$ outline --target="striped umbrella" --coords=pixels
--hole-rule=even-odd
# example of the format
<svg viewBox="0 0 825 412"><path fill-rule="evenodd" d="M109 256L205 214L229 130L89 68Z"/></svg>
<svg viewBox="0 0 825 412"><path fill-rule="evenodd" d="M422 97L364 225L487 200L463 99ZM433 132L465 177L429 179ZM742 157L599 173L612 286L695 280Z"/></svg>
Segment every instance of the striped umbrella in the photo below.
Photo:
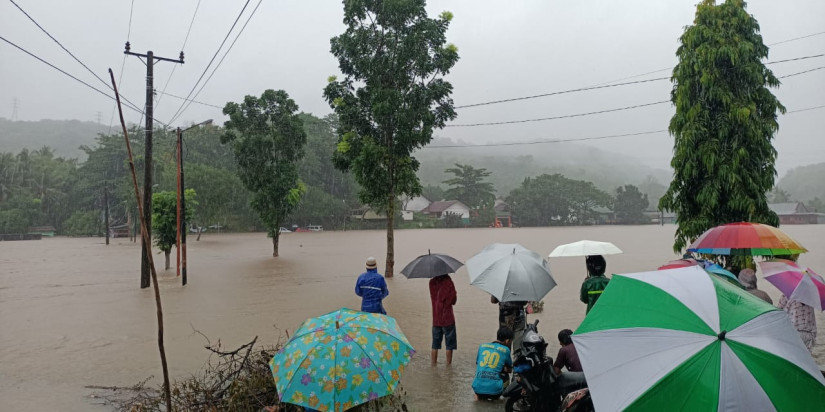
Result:
<svg viewBox="0 0 825 412"><path fill-rule="evenodd" d="M705 254L722 255L756 256L791 255L807 252L804 247L777 228L764 224L745 222L739 222L719 226L709 229L697 238L688 248L688 252L693 252Z"/></svg>
<svg viewBox="0 0 825 412"><path fill-rule="evenodd" d="M825 379L785 313L697 267L692 267L614 276L603 294L573 336L592 396L596 410L671 411L805 411L825 405Z"/></svg>
<svg viewBox="0 0 825 412"><path fill-rule="evenodd" d="M789 260L779 259L763 262L758 263L765 279L779 289L790 300L795 300L801 302L819 310L825 310L825 280L819 275L809 268L805 269L801 267L795 262Z"/></svg>

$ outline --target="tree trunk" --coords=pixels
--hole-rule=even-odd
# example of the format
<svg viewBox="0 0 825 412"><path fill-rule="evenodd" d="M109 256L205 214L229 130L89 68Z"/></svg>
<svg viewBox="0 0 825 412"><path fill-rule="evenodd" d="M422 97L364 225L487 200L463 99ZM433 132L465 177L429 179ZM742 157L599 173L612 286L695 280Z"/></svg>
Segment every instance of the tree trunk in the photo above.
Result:
<svg viewBox="0 0 825 412"><path fill-rule="evenodd" d="M199 227L198 231L198 235L196 239L196 241L199 241L201 236L202 231L202 227Z"/></svg>
<svg viewBox="0 0 825 412"><path fill-rule="evenodd" d="M279 241L280 231L278 228L272 238L273 248L273 257L278 257L279 255L278 249L279 245Z"/></svg>
<svg viewBox="0 0 825 412"><path fill-rule="evenodd" d="M165 270L169 270L170 266L170 256L171 248L170 250L166 250L164 251L165 257Z"/></svg>
<svg viewBox="0 0 825 412"><path fill-rule="evenodd" d="M394 193L390 193L390 197L387 212L387 245L386 264L385 277L389 278L393 278L394 262L394 210L395 202Z"/></svg>

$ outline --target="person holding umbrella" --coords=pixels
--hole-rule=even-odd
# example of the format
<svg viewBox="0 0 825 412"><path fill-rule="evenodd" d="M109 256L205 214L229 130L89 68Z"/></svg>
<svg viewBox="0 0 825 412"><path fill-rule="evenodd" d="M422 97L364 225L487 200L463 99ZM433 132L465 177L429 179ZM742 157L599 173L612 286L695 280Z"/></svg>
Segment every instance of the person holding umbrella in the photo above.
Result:
<svg viewBox="0 0 825 412"><path fill-rule="evenodd" d="M457 338L455 320L453 308L457 301L457 293L453 282L449 274L444 274L430 279L429 284L433 318L431 360L433 365L437 364L438 352L441 348L442 339L445 343L446 355L446 364L450 366L452 359L453 351L457 349Z"/></svg>
<svg viewBox="0 0 825 412"><path fill-rule="evenodd" d="M586 313L590 311L597 301L607 286L609 279L605 276L606 262L604 258L600 255L591 255L586 257L586 266L588 274L582 285L580 292L580 299L583 303L587 304Z"/></svg>
<svg viewBox="0 0 825 412"><path fill-rule="evenodd" d="M457 301L456 289L448 273L455 273L463 264L450 256L442 254L433 254L428 250L428 254L419 256L407 265L401 272L408 278L430 278L429 285L433 315L431 359L433 365L437 364L438 350L440 350L442 341L445 341L447 365L451 365L453 350L457 350L457 339L453 307Z"/></svg>

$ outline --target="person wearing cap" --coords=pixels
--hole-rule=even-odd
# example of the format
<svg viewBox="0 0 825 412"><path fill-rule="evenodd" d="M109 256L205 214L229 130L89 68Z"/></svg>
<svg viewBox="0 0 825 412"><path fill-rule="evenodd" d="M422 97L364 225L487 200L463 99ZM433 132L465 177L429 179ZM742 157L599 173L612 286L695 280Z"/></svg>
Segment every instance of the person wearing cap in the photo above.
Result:
<svg viewBox="0 0 825 412"><path fill-rule="evenodd" d="M591 255L586 257L586 266L588 274L581 287L580 294L580 299L583 303L587 304L586 313L590 311L597 301L607 286L609 279L605 276L606 262L602 255Z"/></svg>
<svg viewBox="0 0 825 412"><path fill-rule="evenodd" d="M366 271L358 277L355 288L355 293L362 298L361 311L365 312L387 314L381 302L389 293L384 277L377 272L377 263L375 257L369 257L366 262Z"/></svg>
<svg viewBox="0 0 825 412"><path fill-rule="evenodd" d="M745 268L739 272L738 277L739 282L748 292L761 299L769 304L773 305L773 301L767 293L757 288L757 279L754 270L749 268Z"/></svg>

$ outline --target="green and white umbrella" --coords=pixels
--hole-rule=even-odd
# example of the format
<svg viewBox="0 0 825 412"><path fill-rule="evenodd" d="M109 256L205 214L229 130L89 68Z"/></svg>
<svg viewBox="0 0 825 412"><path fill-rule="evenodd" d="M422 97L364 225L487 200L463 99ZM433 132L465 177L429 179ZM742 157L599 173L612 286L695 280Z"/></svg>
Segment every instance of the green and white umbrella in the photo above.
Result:
<svg viewBox="0 0 825 412"><path fill-rule="evenodd" d="M636 411L808 411L825 409L825 379L785 313L693 265L685 268L613 276L607 288L575 333L573 339L583 367L596 410L605 411L631 410Z"/></svg>

